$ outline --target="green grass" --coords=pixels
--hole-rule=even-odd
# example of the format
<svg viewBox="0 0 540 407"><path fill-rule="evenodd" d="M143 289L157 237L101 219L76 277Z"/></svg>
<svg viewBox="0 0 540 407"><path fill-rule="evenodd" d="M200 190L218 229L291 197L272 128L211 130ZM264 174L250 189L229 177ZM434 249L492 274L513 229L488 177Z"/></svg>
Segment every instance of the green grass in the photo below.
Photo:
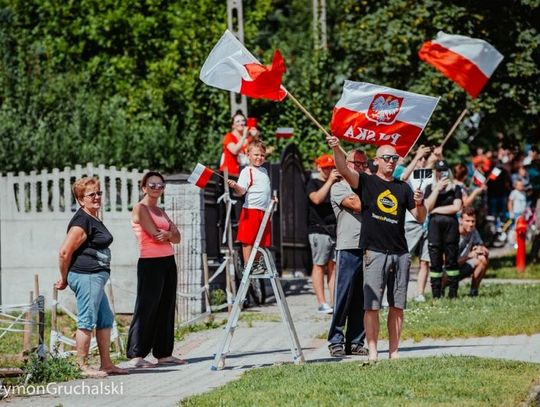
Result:
<svg viewBox="0 0 540 407"><path fill-rule="evenodd" d="M460 287L461 296L455 300L444 299L436 301L428 299L427 303L417 303L409 300L405 314L404 325L401 339L413 339L417 341L427 338L443 338L497 336L540 333L540 284L522 284L518 285L502 284L481 285L480 297L471 298L465 295L468 291L468 286ZM388 338L386 326L387 310L380 312L381 329L380 337L384 339ZM327 332L323 332L316 337L323 339L327 339Z"/></svg>
<svg viewBox="0 0 540 407"><path fill-rule="evenodd" d="M496 336L540 333L540 284L511 285L507 284L491 284L481 286L480 296L473 299L463 294L469 291L466 286L460 288L462 296L455 300L444 299L437 301L429 300L425 303L408 302L408 308L405 312L405 321L402 335L403 339L411 338L418 340L428 337L435 338L443 338ZM382 337L387 337L385 323L381 323L381 331ZM386 312L382 312L381 317L381 322L386 321Z"/></svg>
<svg viewBox="0 0 540 407"><path fill-rule="evenodd" d="M248 371L238 380L205 394L194 396L180 402L180 406L235 406L393 406L508 406L517 405L526 399L531 385L540 376L540 364L469 357L431 357L417 359L385 360L373 366L363 366L359 363L336 363L308 364L300 366L288 365Z"/></svg>
<svg viewBox="0 0 540 407"><path fill-rule="evenodd" d="M184 339L186 335L190 333L203 331L206 330L218 328L224 325L227 321L226 319L217 321L211 316L208 321L199 323L182 326L176 329L175 334L175 341L180 341Z"/></svg>
<svg viewBox="0 0 540 407"><path fill-rule="evenodd" d="M494 278L507 279L540 279L540 264L527 264L525 272L517 273L515 265L515 256L511 255L490 259L490 266L485 278L490 279Z"/></svg>
<svg viewBox="0 0 540 407"><path fill-rule="evenodd" d="M255 322L280 322L281 318L279 314L248 311L245 311L240 314L239 320L246 322L248 327L252 328Z"/></svg>

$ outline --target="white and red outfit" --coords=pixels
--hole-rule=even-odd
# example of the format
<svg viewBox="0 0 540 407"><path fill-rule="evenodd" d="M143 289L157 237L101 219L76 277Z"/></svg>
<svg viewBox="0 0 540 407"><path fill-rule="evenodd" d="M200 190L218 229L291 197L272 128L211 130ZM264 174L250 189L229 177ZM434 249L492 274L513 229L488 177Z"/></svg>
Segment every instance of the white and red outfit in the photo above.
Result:
<svg viewBox="0 0 540 407"><path fill-rule="evenodd" d="M254 244L258 231L266 210L271 200L271 183L267 171L264 167L257 167L249 165L241 171L237 184L246 190L245 201L240 216L237 238L241 243L250 245ZM260 244L261 247L267 247L271 245L271 231L270 222L268 222L265 229Z"/></svg>

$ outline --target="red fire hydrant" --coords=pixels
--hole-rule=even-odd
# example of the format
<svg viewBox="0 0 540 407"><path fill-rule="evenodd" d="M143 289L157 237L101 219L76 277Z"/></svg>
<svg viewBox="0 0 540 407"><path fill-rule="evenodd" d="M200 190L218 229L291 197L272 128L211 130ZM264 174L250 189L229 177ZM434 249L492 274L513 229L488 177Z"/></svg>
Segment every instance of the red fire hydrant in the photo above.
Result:
<svg viewBox="0 0 540 407"><path fill-rule="evenodd" d="M526 267L526 241L527 223L524 216L522 215L517 218L515 229L516 235L517 248L516 259L516 266L517 272L524 272Z"/></svg>

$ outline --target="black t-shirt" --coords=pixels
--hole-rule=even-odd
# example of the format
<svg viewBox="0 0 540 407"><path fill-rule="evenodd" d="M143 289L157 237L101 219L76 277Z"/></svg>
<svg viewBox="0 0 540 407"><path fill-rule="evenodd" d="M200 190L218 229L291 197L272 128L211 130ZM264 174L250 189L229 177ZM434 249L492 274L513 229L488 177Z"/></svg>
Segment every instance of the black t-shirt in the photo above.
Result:
<svg viewBox="0 0 540 407"><path fill-rule="evenodd" d="M114 238L102 222L86 213L81 207L75 214L68 225L68 232L71 227L76 226L80 227L85 231L87 238L73 254L69 268L69 272L88 274L95 273L103 271L110 272L111 252L109 248Z"/></svg>
<svg viewBox="0 0 540 407"><path fill-rule="evenodd" d="M318 191L324 184L323 180L311 178L308 182L306 187L309 205L308 216L308 233L317 233L329 235L335 238L336 228L336 218L330 200L330 192L328 193L323 202L317 205L313 203L309 197L310 193Z"/></svg>
<svg viewBox="0 0 540 407"><path fill-rule="evenodd" d="M444 191L440 191L437 197L435 204L433 208L444 206L452 205L455 199L462 199L462 188L457 185L452 186L454 187L450 186ZM430 183L427 187L425 191L424 198L426 199L430 196L433 191L433 187ZM444 216L456 216L456 213L451 215L441 215Z"/></svg>
<svg viewBox="0 0 540 407"><path fill-rule="evenodd" d="M415 206L412 189L406 182L394 180L386 181L376 175L370 175L361 173L359 177L359 187L353 191L360 196L362 204L362 225L360 237L360 248L395 254L403 254L408 252L407 243L405 237L404 223L406 210L412 210Z"/></svg>

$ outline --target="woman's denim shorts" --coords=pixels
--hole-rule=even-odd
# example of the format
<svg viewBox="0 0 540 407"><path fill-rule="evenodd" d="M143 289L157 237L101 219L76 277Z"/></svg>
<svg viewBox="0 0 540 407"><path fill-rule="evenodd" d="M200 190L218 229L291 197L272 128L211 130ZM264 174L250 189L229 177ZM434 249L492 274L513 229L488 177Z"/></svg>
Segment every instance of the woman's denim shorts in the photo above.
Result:
<svg viewBox="0 0 540 407"><path fill-rule="evenodd" d="M77 321L77 328L87 330L111 328L113 326L114 316L110 308L108 300L103 288L109 278L109 272L102 271L97 273L86 274L71 272L68 273L68 285L75 294L76 298L78 314Z"/></svg>

